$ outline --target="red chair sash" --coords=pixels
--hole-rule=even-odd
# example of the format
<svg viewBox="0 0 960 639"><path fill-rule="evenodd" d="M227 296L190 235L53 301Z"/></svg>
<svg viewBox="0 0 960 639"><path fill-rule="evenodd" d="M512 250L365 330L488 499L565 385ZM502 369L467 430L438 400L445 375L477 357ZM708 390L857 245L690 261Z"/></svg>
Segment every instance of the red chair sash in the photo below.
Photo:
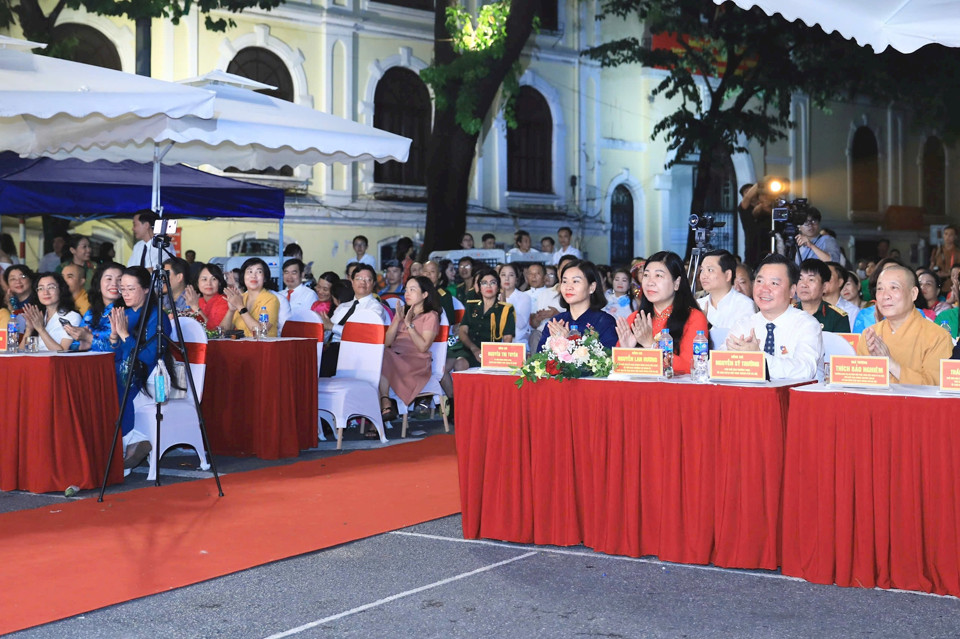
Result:
<svg viewBox="0 0 960 639"><path fill-rule="evenodd" d="M349 322L344 325L341 337L341 341L345 341L370 344L384 344L385 332L386 327L380 324L370 324L355 322Z"/></svg>
<svg viewBox="0 0 960 639"><path fill-rule="evenodd" d="M185 342L188 360L192 364L205 364L207 344L203 343ZM183 362L183 358L177 347L172 347L170 350L173 358L178 361Z"/></svg>
<svg viewBox="0 0 960 639"><path fill-rule="evenodd" d="M465 309L455 309L454 314L454 323L457 324L461 323L463 319L465 313Z"/></svg>
<svg viewBox="0 0 960 639"><path fill-rule="evenodd" d="M434 341L437 342L442 342L447 341L449 334L449 326L441 325L439 328L438 333Z"/></svg>
<svg viewBox="0 0 960 639"><path fill-rule="evenodd" d="M323 341L324 332L323 328L323 324L319 323L296 321L289 321L284 324L282 335L285 337L292 337L311 338L315 339L319 342Z"/></svg>

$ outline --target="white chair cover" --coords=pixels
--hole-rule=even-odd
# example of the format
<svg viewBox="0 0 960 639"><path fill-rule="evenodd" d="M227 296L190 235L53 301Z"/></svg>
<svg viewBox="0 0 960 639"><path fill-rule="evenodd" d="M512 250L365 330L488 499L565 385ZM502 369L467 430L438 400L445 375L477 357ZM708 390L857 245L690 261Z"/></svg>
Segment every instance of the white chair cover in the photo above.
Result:
<svg viewBox="0 0 960 639"><path fill-rule="evenodd" d="M822 333L822 340L824 352L824 361L828 366L831 355L851 356L856 354L855 350L849 342L838 334L824 331Z"/></svg>
<svg viewBox="0 0 960 639"><path fill-rule="evenodd" d="M317 339L317 373L319 379L324 340L324 332L321 317L310 309L300 309L291 313L284 326L281 337L309 337ZM326 441L325 435L318 419L318 436L321 441Z"/></svg>

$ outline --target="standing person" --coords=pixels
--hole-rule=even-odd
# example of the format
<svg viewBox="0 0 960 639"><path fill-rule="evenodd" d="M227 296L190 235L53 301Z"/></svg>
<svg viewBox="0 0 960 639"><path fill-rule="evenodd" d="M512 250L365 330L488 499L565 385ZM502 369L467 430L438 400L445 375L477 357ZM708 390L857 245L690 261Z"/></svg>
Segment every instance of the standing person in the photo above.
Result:
<svg viewBox="0 0 960 639"><path fill-rule="evenodd" d="M799 232L795 239L797 247L795 260L797 265L808 259L817 259L827 262L841 262L841 256L840 249L836 239L828 235L820 234L821 213L816 207L808 207L807 212L807 220L798 227Z"/></svg>
<svg viewBox="0 0 960 639"><path fill-rule="evenodd" d="M460 248L465 250L469 250L474 249L474 238L471 233L465 232L463 236L461 241Z"/></svg>
<svg viewBox="0 0 960 639"><path fill-rule="evenodd" d="M532 301L530 296L525 292L518 290L517 286L519 279L518 267L513 264L503 264L499 272L502 288L500 295L500 300L514 306L516 329L514 336L514 341L526 343L531 330L530 323L530 316L532 312Z"/></svg>
<svg viewBox="0 0 960 639"><path fill-rule="evenodd" d="M91 260L92 246L88 237L77 235L73 235L70 239L68 246L69 260L60 264L54 272L61 273L66 264L76 264L84 270L84 277L85 281L91 281L95 265Z"/></svg>
<svg viewBox="0 0 960 639"><path fill-rule="evenodd" d="M64 329L64 322L76 328L81 324L82 318L74 309L72 297L65 281L61 275L56 273L47 273L38 275L37 294L40 307L29 304L24 308L23 314L26 324L24 339L36 334L40 338L39 351L66 351L74 340Z"/></svg>
<svg viewBox="0 0 960 639"><path fill-rule="evenodd" d="M255 330L259 330L259 316L261 308L265 307L269 318L267 336L276 337L278 332L280 303L278 298L266 286L266 280L269 272L269 268L265 261L259 258L252 257L246 260L241 268L245 292L241 294L237 289L229 288L225 291L235 328L243 331L246 337L252 337Z"/></svg>
<svg viewBox="0 0 960 639"><path fill-rule="evenodd" d="M430 379L432 372L432 359L430 349L439 331L439 316L440 308L435 289L427 277L419 276L407 281L404 290L405 304L399 304L392 321L385 334L383 361L379 386L382 417L384 421L395 419L397 414L388 395L391 388L405 405L411 404Z"/></svg>
<svg viewBox="0 0 960 639"><path fill-rule="evenodd" d="M941 278L946 278L955 264L960 264L960 249L957 245L958 235L958 227L952 224L946 226L942 232L942 243L931 252L929 269L934 272Z"/></svg>
<svg viewBox="0 0 960 639"><path fill-rule="evenodd" d="M280 295L289 303L291 313L301 309L310 309L318 300L317 293L303 282L304 262L298 258L286 259L283 265L283 281L285 289Z"/></svg>
<svg viewBox="0 0 960 639"><path fill-rule="evenodd" d="M44 254L39 263L38 272L54 272L63 260L64 252L68 243L68 236L64 233L59 233L52 239L52 252Z"/></svg>
<svg viewBox="0 0 960 639"><path fill-rule="evenodd" d="M752 315L756 310L752 299L734 290L734 280L737 270L736 259L726 250L715 250L706 254L701 262L699 277L702 289L709 294L698 300L699 307L705 314L711 326L725 329L729 329L743 318Z"/></svg>
<svg viewBox="0 0 960 639"><path fill-rule="evenodd" d="M355 255L348 260L347 265L354 263L368 264L376 269L376 262L373 256L366 252L369 244L367 237L363 235L358 235L353 238L352 245Z"/></svg>
<svg viewBox="0 0 960 639"><path fill-rule="evenodd" d="M160 265L157 260L157 251L152 245L154 223L158 220L156 215L151 209L143 209L134 214L132 224L133 234L136 241L127 264L129 266L142 266L151 272Z"/></svg>
<svg viewBox="0 0 960 639"><path fill-rule="evenodd" d="M73 263L64 264L61 273L66 282L73 298L75 309L82 315L86 314L90 307L90 303L86 286L87 281L85 269L78 265Z"/></svg>
<svg viewBox="0 0 960 639"><path fill-rule="evenodd" d="M102 242L99 247L97 259L98 264L114 262L116 254L113 242Z"/></svg>
<svg viewBox="0 0 960 639"><path fill-rule="evenodd" d="M681 258L676 253L663 251L652 255L645 264L641 282L643 293L638 311L626 319L617 318L616 329L621 346L629 347L656 348L661 332L668 328L674 343L673 371L677 375L690 373L693 360L693 342L699 330L708 335L707 318L698 307L692 293Z"/></svg>
<svg viewBox="0 0 960 639"><path fill-rule="evenodd" d="M565 226L558 229L557 237L559 242L559 248L553 254L553 259L552 264L559 265L560 259L565 256L570 255L578 259L582 259L582 252L571 244L572 238L572 228Z"/></svg>
<svg viewBox="0 0 960 639"><path fill-rule="evenodd" d="M20 263L17 253L16 245L12 236L8 233L2 233L0 236L0 267L5 268Z"/></svg>
<svg viewBox="0 0 960 639"><path fill-rule="evenodd" d="M201 269L203 268L204 264L196 260L196 252L193 250L188 250L184 252L184 258L189 266L189 281L194 282L196 281Z"/></svg>

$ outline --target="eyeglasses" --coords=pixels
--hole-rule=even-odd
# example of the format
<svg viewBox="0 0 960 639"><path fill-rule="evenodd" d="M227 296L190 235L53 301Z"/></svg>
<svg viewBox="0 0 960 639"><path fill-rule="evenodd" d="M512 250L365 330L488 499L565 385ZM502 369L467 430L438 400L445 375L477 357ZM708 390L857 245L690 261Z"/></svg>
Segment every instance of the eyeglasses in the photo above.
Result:
<svg viewBox="0 0 960 639"><path fill-rule="evenodd" d="M11 275L8 277L8 281L22 281L30 279L26 276L21 274L22 275Z"/></svg>
<svg viewBox="0 0 960 639"><path fill-rule="evenodd" d="M46 286L38 286L36 289L38 293L46 291L51 292L55 292L59 290L59 286L55 284L51 284Z"/></svg>
<svg viewBox="0 0 960 639"><path fill-rule="evenodd" d="M494 287L498 286L498 283L494 281L481 281L479 285L483 287Z"/></svg>
<svg viewBox="0 0 960 639"><path fill-rule="evenodd" d="M372 283L374 279L367 277L354 277L352 281L359 282Z"/></svg>

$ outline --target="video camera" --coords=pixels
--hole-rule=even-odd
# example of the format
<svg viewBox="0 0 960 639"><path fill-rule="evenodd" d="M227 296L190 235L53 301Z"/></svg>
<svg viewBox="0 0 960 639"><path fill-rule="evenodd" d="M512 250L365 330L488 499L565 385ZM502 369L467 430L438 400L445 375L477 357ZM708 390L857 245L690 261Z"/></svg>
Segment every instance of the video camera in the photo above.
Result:
<svg viewBox="0 0 960 639"><path fill-rule="evenodd" d="M772 209L773 222L776 224L799 226L803 225L807 220L809 207L807 198L798 198L791 201L780 199Z"/></svg>
<svg viewBox="0 0 960 639"><path fill-rule="evenodd" d="M708 231L725 226L726 222L720 221L716 221L713 215L703 214L705 215L691 214L689 218L689 225L693 230L702 229Z"/></svg>

